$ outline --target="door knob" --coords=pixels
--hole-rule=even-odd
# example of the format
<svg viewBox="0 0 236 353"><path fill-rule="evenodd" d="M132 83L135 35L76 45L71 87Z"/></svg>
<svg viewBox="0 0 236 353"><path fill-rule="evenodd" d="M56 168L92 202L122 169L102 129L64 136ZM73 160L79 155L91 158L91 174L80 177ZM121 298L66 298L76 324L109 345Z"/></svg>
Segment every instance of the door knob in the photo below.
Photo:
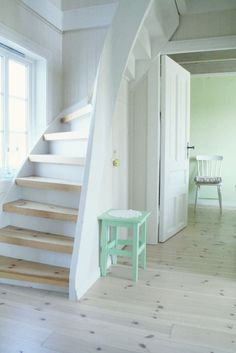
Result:
<svg viewBox="0 0 236 353"><path fill-rule="evenodd" d="M194 150L195 148L195 146L190 146L189 141L187 144L187 158L189 158L189 151L190 149Z"/></svg>

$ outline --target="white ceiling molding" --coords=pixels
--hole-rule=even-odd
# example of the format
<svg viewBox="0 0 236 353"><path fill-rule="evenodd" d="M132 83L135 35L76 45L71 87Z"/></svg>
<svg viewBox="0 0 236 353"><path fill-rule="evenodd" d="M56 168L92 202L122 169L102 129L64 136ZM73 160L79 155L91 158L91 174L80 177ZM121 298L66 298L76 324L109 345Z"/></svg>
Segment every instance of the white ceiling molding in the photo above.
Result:
<svg viewBox="0 0 236 353"><path fill-rule="evenodd" d="M22 1L25 5L31 9L48 22L54 26L58 29L62 31L63 30L62 26L63 20L63 12L56 6L48 0L42 0L38 1L32 0L22 0Z"/></svg>
<svg viewBox="0 0 236 353"><path fill-rule="evenodd" d="M236 60L232 60L228 61L223 61L211 62L213 61L206 62L202 62L183 64L184 63L179 64L182 66L188 71L192 74L216 73L235 72L236 72Z"/></svg>
<svg viewBox="0 0 236 353"><path fill-rule="evenodd" d="M227 36L215 37L199 39L195 39L176 41L171 41L167 42L165 46L161 49L160 54L173 54L198 51L207 51L225 49L225 50L230 49L236 49L236 35L231 35L233 36Z"/></svg>
<svg viewBox="0 0 236 353"><path fill-rule="evenodd" d="M112 3L114 4L109 4L76 9L74 10L70 10L64 11L63 16L63 31L76 30L81 29L101 27L109 26L111 23L114 15L117 8L117 3Z"/></svg>
<svg viewBox="0 0 236 353"><path fill-rule="evenodd" d="M114 15L118 5L115 3L76 9L72 10L62 11L49 0L42 0L38 1L32 0L21 0L26 6L32 10L49 23L61 31L75 30L92 28L103 27L109 26L112 21Z"/></svg>
<svg viewBox="0 0 236 353"><path fill-rule="evenodd" d="M84 8L89 7L103 5L112 3L119 2L119 0L49 0L54 2L57 1L61 1L61 8L63 11L66 10L71 10L80 8Z"/></svg>
<svg viewBox="0 0 236 353"><path fill-rule="evenodd" d="M230 50L226 50L204 51L187 53L175 54L169 55L174 61L178 63L182 66L188 71L192 74L218 73L232 72L236 72L236 49L232 49Z"/></svg>

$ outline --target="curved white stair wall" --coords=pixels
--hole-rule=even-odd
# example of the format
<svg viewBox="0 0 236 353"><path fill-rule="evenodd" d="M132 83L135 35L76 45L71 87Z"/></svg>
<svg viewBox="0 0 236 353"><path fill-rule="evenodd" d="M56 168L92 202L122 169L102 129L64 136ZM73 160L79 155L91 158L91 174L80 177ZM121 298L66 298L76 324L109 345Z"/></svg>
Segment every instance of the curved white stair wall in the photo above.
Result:
<svg viewBox="0 0 236 353"><path fill-rule="evenodd" d="M158 118L160 111L160 104L159 100L160 84L159 78L160 72L160 53L165 52L165 48L171 39L179 25L179 16L174 1L164 0L155 0L145 21L144 25L147 30L141 31L134 49L130 55L128 65L126 69L126 77L130 80L129 89L129 97L130 101L129 112L130 126L135 126L135 129L130 130L129 139L129 144L130 158L132 161L130 171L130 191L129 207L136 209L145 209L151 212L147 232L147 243L156 245L158 237L158 217L159 209L158 205L159 193L157 178L159 174L159 152L158 143L160 140L160 123ZM144 60L137 56L137 49L144 49L143 57L150 55L150 44L151 46L151 58Z"/></svg>
<svg viewBox="0 0 236 353"><path fill-rule="evenodd" d="M75 239L70 276L70 298L75 299L81 297L100 275L99 266L99 231L97 218L101 212L112 207L112 116L114 112L116 100L122 77L127 61L129 54L132 49L139 31L146 15L152 3L152 0L121 0L108 33L104 47L98 71L96 100L94 103L94 110L92 115L91 132L88 145L87 160L85 171L84 183L81 195L80 208L80 217L78 220Z"/></svg>

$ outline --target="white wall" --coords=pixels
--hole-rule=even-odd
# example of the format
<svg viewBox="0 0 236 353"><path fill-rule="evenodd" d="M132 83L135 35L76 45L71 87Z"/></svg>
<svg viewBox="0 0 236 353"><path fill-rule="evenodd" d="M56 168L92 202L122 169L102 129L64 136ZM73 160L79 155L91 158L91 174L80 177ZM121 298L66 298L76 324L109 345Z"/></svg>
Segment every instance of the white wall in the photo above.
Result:
<svg viewBox="0 0 236 353"><path fill-rule="evenodd" d="M234 162L236 146L235 133L236 123L235 119L236 105L235 95L236 87L236 76L232 74L227 75L213 76L200 76L192 77L191 82L191 109L190 138L191 144L195 145L195 149L191 154L190 165L189 202L193 204L195 199L195 188L194 177L196 176L197 168L195 157L197 155L205 154L210 155L215 154L219 154L223 155L222 175L223 183L222 192L223 206L228 207L236 207L236 201L235 185L236 177L236 170ZM218 207L218 202L214 199L218 198L216 187L206 187L202 186L200 190L198 203L212 205Z"/></svg>
<svg viewBox="0 0 236 353"><path fill-rule="evenodd" d="M64 87L63 96L64 107L67 107L92 94L95 76L96 76L98 64L103 46L107 29L105 28L93 28L95 29L90 29L66 32L63 35L63 89Z"/></svg>
<svg viewBox="0 0 236 353"><path fill-rule="evenodd" d="M80 297L95 281L99 276L99 229L97 217L103 212L112 207L112 165L111 161L112 157L112 119L114 112L119 89L130 51L131 51L137 35L150 4L150 0L120 0L118 7L108 34L102 55L97 87L97 99L94 112L92 124L92 133L89 140L87 159L84 182L81 195L80 208L81 217L79 217L72 260L71 279L75 279L74 284L71 280L70 293L72 298Z"/></svg>
<svg viewBox="0 0 236 353"><path fill-rule="evenodd" d="M4 37L19 44L21 46L47 59L48 63L47 98L47 122L49 123L60 111L62 107L61 100L62 61L62 37L60 32L50 25L48 24L32 11L27 8L24 4L16 0L0 0L0 36Z"/></svg>
<svg viewBox="0 0 236 353"><path fill-rule="evenodd" d="M16 0L0 0L0 40L5 41L5 40L16 43L20 46L31 52L33 52L37 55L46 59L47 61L47 70L48 74L47 79L47 100L46 117L42 115L42 119L47 120L42 124L37 124L40 126L44 126L54 119L54 118L62 109L61 91L62 73L62 36L60 32L44 21L32 11L27 8L24 4ZM0 199L2 200L11 184L11 181L2 180L0 183Z"/></svg>
<svg viewBox="0 0 236 353"><path fill-rule="evenodd" d="M147 74L132 87L130 94L131 96L130 105L131 112L130 133L131 134L130 147L130 206L134 209L141 210L146 210L146 192L147 170L147 122L148 110L147 112L148 104L148 81Z"/></svg>
<svg viewBox="0 0 236 353"><path fill-rule="evenodd" d="M113 195L112 208L119 208L128 209L128 186L129 160L128 156L129 128L128 130L129 122L129 94L128 87L129 85L127 79L123 77L118 95L118 97L112 123L112 142L113 158L118 158L120 161L120 167L113 167L112 174L113 181L112 190Z"/></svg>
<svg viewBox="0 0 236 353"><path fill-rule="evenodd" d="M91 29L65 32L62 36L62 33L44 20L20 1L14 0L0 0L0 36L7 36L8 39L16 42L23 47L47 59L47 69L48 73L47 86L47 124L64 108L78 102L79 100L92 93L94 81L107 29L105 28L95 28Z"/></svg>
<svg viewBox="0 0 236 353"><path fill-rule="evenodd" d="M129 166L130 170L129 183L129 207L140 210L146 210L152 213L148 221L147 234L147 242L154 245L158 240L158 224L159 202L159 155L160 127L159 108L160 110L158 93L159 91L159 59L155 59L152 63L147 72L142 78L131 86L130 95L130 126L129 153L130 161Z"/></svg>

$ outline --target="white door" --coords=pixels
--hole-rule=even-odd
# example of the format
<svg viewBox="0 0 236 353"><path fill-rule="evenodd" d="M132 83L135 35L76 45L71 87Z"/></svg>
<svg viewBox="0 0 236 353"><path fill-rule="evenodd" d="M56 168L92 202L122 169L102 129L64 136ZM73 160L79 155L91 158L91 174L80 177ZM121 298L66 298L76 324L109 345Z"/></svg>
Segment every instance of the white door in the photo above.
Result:
<svg viewBox="0 0 236 353"><path fill-rule="evenodd" d="M167 56L163 56L161 66L162 73L161 82L161 159L160 182L160 218L159 241L164 242L182 229L187 226L188 189L189 169L189 165L187 145L189 140L190 101L190 73Z"/></svg>

